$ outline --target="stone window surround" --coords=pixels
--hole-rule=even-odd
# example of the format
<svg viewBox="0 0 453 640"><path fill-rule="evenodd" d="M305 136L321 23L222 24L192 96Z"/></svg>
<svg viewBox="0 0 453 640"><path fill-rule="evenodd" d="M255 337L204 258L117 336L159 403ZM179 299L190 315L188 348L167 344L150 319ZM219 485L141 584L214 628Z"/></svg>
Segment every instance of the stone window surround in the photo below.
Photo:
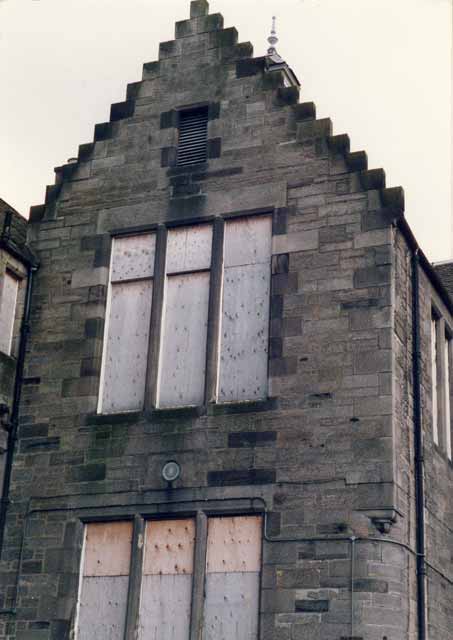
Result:
<svg viewBox="0 0 453 640"><path fill-rule="evenodd" d="M195 539L193 569L193 580L191 606L190 640L198 640L204 610L208 520L212 518L231 517L261 517L260 564L260 575L262 571L265 539L265 512L254 504L254 498L236 498L208 500L208 504L198 506L196 499L173 503L168 513L164 505L169 506L169 503L163 503L164 509L153 510L149 512L145 509L135 509L127 515L93 516L77 518L78 533L76 537L80 544L74 550L77 554L77 563L79 567L79 583L77 599L77 611L79 604L80 590L83 578L83 569L82 564L84 555L82 545L87 525L98 523L133 522L128 595L124 638L136 638L136 625L139 614L145 547L144 541L147 522L157 521L178 520L190 518L195 521ZM261 595L262 585L260 581L256 615L258 620L258 637L260 637ZM73 620L74 630L77 634L78 612ZM233 502L242 502L244 507L233 506ZM222 509L214 505L218 501L222 501ZM262 496L258 500L263 501Z"/></svg>
<svg viewBox="0 0 453 640"><path fill-rule="evenodd" d="M25 267L18 261L14 259L6 252L3 253L3 261L1 251L0 254L0 310L1 312L1 307L3 283L3 275L7 273L19 282L15 304L15 309L13 323L13 329L11 345L9 353L2 351L3 355L9 358L15 358L17 354L17 344L15 344L19 329L17 324L18 320L18 311L23 303L25 292L25 287L27 279L27 273Z"/></svg>
<svg viewBox="0 0 453 640"><path fill-rule="evenodd" d="M446 319L446 314L442 313L441 306L434 300L431 301L431 322L434 322L436 334L436 342L437 346L441 345L441 349L437 348L436 359L437 383L437 443L432 432L434 445L437 451L453 465L451 446L453 437L452 412L451 413L453 394L453 390L452 386L453 380L453 325L450 321ZM444 348L445 342L448 342L448 372L446 364ZM449 439L447 436L447 428L446 421L448 414L450 418L450 422ZM446 396L446 385L447 375L450 392L448 399ZM431 338L431 349L433 348L432 339L432 332L430 332ZM432 384L430 389L432 394Z"/></svg>
<svg viewBox="0 0 453 640"><path fill-rule="evenodd" d="M282 234L274 232L274 227L279 214L282 210L272 207L225 213L220 215L210 215L188 219L174 220L135 227L114 229L110 231L110 239L155 232L156 236L156 252L154 281L161 284L153 293L147 379L144 405L141 410L104 413L98 410L96 414L89 416L88 422L96 424L108 421L126 419L133 422L139 420L142 415L159 417L171 419L175 417L209 415L218 415L248 411L263 411L276 409L278 405L277 399L269 396L265 399L220 403L215 401L217 378L217 353L220 337L219 333L221 290L223 252L224 230L226 221L257 216L270 216L272 221L272 242L271 257L282 252L277 246L276 240ZM212 262L211 271L211 288L214 293L209 300L205 400L202 406L177 406L169 408L161 408L157 406L157 380L159 364L152 354L158 352L161 340L161 328L159 320L162 314L165 273L165 255L161 248L166 246L168 230L205 223L211 223L213 227ZM269 355L268 353L267 375L269 380ZM99 399L102 392L99 386ZM270 320L269 322L269 340L270 338Z"/></svg>
<svg viewBox="0 0 453 640"><path fill-rule="evenodd" d="M221 106L219 102L208 102L204 101L181 106L177 106L169 111L160 113L160 130L173 129L174 135L172 146L161 148L161 166L175 169L184 172L189 172L195 168L202 166L211 159L215 159L220 158L221 154L222 140L218 137L209 137L211 121L216 120L220 117ZM206 143L206 159L204 162L191 165L178 165L179 127L181 114L187 112L196 110L198 109L206 109L207 113L207 123L208 129Z"/></svg>

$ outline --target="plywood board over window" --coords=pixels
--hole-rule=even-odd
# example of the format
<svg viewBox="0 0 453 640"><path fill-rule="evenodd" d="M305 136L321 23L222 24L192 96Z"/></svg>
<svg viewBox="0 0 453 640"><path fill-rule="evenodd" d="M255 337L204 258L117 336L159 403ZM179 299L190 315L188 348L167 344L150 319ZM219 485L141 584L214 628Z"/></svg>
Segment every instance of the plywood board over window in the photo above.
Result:
<svg viewBox="0 0 453 640"><path fill-rule="evenodd" d="M146 380L148 346L152 298L155 254L155 233L114 239L112 249L111 274L108 298L106 324L104 340L105 344L102 369L100 411L106 413L140 410L143 406Z"/></svg>
<svg viewBox="0 0 453 640"><path fill-rule="evenodd" d="M262 399L267 396L267 374L269 327L271 235L271 216L259 216L254 218L246 218L227 222L225 230L225 255L221 325L221 339L218 392L218 402L242 401Z"/></svg>
<svg viewBox="0 0 453 640"><path fill-rule="evenodd" d="M203 404L204 396L206 361L206 345L210 279L208 271L169 277L167 283L165 320L164 324L159 407L166 407Z"/></svg>
<svg viewBox="0 0 453 640"><path fill-rule="evenodd" d="M131 522L117 522L115 523L95 523L87 525L85 536L83 571L80 589L77 640L123 640L125 629L133 526Z"/></svg>
<svg viewBox="0 0 453 640"><path fill-rule="evenodd" d="M212 245L212 225L199 225L169 231L168 238L165 298L160 367L158 405L162 408L180 406L199 405L204 403L206 364L206 352Z"/></svg>
<svg viewBox="0 0 453 640"><path fill-rule="evenodd" d="M208 538L206 572L206 596L203 632L202 636L203 640L253 640L257 638L258 628L258 611L261 557L261 533L262 521L260 517L221 517L208 520Z"/></svg>
<svg viewBox="0 0 453 640"><path fill-rule="evenodd" d="M122 640L126 637L138 640L234 640L257 640L259 603L262 536L262 517L254 514L247 516L209 516L199 511L195 517L145 521L137 515L135 519L134 539L135 553L131 556L132 522L112 522L87 525L78 602L78 619L76 640Z"/></svg>
<svg viewBox="0 0 453 640"><path fill-rule="evenodd" d="M138 640L189 640L190 632L190 621L195 535L195 523L193 519L176 520L148 522L146 527L145 550L138 630Z"/></svg>

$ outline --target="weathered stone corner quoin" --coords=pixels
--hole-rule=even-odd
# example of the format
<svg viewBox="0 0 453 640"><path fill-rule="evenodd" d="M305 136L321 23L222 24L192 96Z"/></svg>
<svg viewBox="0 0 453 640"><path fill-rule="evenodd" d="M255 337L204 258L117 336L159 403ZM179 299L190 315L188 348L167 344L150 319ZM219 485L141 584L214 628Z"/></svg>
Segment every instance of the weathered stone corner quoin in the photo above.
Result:
<svg viewBox="0 0 453 640"><path fill-rule="evenodd" d="M47 187L44 205L32 207L25 244L25 223L0 208L0 277L0 316L11 325L11 338L0 357L1 486L0 640L124 639L199 640L448 640L453 622L453 532L450 393L451 338L453 331L451 267L434 268L426 259L405 220L402 188L387 188L382 169L368 169L366 152L351 151L348 135L332 135L331 121L317 118L314 103L299 102L301 89L295 74L274 49L260 57L202 0L190 4L190 18L175 24L175 39L160 44L158 61L144 64L142 80L128 85L125 101L111 106L110 122L95 125L93 142L80 145L77 158L56 170L56 184ZM6 315L5 290L16 311Z"/></svg>

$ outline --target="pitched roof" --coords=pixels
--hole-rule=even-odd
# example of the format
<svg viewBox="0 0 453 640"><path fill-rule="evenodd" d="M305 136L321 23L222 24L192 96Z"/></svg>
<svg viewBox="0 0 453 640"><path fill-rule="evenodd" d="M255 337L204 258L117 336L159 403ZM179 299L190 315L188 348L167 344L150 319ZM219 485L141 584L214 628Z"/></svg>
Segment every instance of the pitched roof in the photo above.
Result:
<svg viewBox="0 0 453 640"><path fill-rule="evenodd" d="M0 197L0 248L3 247L21 261L28 263L35 263L36 261L27 244L27 220L21 215L10 205Z"/></svg>
<svg viewBox="0 0 453 640"><path fill-rule="evenodd" d="M449 261L447 262L438 263L433 264L434 269L436 273L439 277L443 285L453 299L453 261Z"/></svg>

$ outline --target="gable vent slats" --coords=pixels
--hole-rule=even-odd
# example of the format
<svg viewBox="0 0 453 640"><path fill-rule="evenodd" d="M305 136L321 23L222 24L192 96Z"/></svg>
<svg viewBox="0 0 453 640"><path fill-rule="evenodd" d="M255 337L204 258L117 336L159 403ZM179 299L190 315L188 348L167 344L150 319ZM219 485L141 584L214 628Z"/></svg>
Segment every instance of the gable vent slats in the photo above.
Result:
<svg viewBox="0 0 453 640"><path fill-rule="evenodd" d="M208 114L207 109L201 109L194 111L182 112L180 116L179 132L178 155L177 163L179 166L183 165L199 163L206 161L207 155L207 142Z"/></svg>

